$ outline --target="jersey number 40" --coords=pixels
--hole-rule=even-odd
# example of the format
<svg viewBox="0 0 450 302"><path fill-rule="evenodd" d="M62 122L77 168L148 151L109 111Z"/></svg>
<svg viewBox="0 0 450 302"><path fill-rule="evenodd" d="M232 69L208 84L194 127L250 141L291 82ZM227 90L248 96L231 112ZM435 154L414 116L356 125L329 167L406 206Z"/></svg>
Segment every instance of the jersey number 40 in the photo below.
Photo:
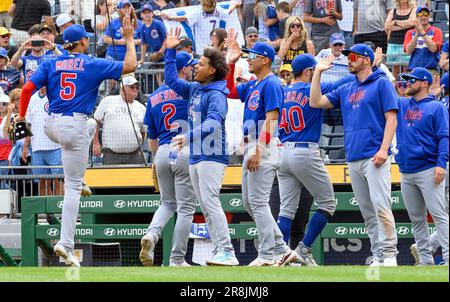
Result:
<svg viewBox="0 0 450 302"><path fill-rule="evenodd" d="M279 126L281 128L286 132L284 133L290 133L291 131L295 132L299 132L303 130L305 127L304 119L303 114L301 107L298 106L294 106L288 109L283 107L281 119ZM298 125L297 126L296 121L298 121Z"/></svg>
<svg viewBox="0 0 450 302"><path fill-rule="evenodd" d="M60 81L60 85L61 89L59 95L61 99L65 101L69 101L73 99L75 95L76 91L76 86L74 82L72 81L77 79L77 74L75 73L62 73L61 76Z"/></svg>

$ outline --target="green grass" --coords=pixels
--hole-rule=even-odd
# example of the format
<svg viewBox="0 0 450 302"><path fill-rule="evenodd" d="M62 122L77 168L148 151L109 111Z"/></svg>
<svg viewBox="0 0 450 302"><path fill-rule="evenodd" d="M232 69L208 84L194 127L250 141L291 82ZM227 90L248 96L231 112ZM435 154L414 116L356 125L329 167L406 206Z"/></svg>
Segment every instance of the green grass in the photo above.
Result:
<svg viewBox="0 0 450 302"><path fill-rule="evenodd" d="M357 266L288 267L276 268L268 267L252 268L243 267L191 267L187 268L163 267L81 267L78 273L63 267L35 267L31 268L25 267L14 268L8 267L0 267L0 282L11 281L17 282L42 281L46 282L55 281L76 281L87 282L91 281L106 282L134 282L138 281L151 282L163 281L168 282L253 282L309 282L313 281L320 282L337 282L344 281L357 282L378 281L385 282L389 281L402 282L449 282L449 268L444 266L426 267L403 266L391 268L380 268L378 279L376 270L368 274L371 280L367 280L366 273L369 267Z"/></svg>

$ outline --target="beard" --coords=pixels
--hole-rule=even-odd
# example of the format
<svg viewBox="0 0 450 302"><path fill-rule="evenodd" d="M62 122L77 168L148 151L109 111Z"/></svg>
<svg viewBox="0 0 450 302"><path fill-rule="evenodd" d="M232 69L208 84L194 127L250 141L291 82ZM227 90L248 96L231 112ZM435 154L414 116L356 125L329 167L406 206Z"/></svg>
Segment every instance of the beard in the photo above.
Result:
<svg viewBox="0 0 450 302"><path fill-rule="evenodd" d="M419 93L420 88L413 88L411 87L406 90L406 95L411 96L415 95L418 91Z"/></svg>

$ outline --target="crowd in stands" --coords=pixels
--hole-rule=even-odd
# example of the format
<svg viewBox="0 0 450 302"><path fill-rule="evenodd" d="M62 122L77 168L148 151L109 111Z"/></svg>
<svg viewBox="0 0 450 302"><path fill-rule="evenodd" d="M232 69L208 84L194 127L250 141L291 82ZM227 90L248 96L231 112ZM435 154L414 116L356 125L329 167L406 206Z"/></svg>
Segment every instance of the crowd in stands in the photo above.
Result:
<svg viewBox="0 0 450 302"><path fill-rule="evenodd" d="M347 57L341 52L356 43L365 43L374 49L380 46L386 55L381 68L391 80L400 96L404 96L407 83L399 76L415 67L425 67L434 73L434 92L440 89L440 76L449 69L448 44L448 2L440 0L273 0L235 0L226 9L215 5L217 0L153 0L148 1L106 0L3 0L0 5L0 166L18 166L22 165L55 166L61 165L61 148L46 138L42 123L49 108L45 88L35 92L30 105L28 121L35 136L12 144L8 138L7 131L12 117L17 114L20 89L43 61L50 57L64 54L62 34L69 25L80 23L95 33L90 54L112 60L124 60L126 45L121 31L123 16L130 15L135 27L135 43L143 73L164 62L167 31L165 21L186 22L193 30L193 39L185 36L177 49L186 51L198 58L206 46L221 50L227 57L227 32L217 23L211 32L211 24L202 23L202 13L217 13L223 20L236 11L239 19L246 48L251 48L256 41L269 43L276 49L277 55L272 68L284 85L289 85L293 77L291 62L298 54L309 53L318 60L331 54L335 55L334 66L323 74L322 81L336 81L349 74ZM142 156L140 149L147 150L146 131L143 122L147 97L164 82L163 73L156 73L157 85L149 88L136 74L123 77L123 89L113 81L104 85L94 117L98 123L92 150L94 161L108 165L121 164L139 164L150 160ZM325 113L321 142L323 157L344 162L342 120L339 109ZM230 153L239 155L243 106L230 101L227 126ZM235 75L236 83L244 83L254 78L243 55L236 64ZM166 10L198 5L198 9L187 10L185 15L175 15ZM57 169L33 169L33 173L40 174L62 173ZM6 169L0 169L0 173L12 173ZM134 117L131 124L129 113Z"/></svg>

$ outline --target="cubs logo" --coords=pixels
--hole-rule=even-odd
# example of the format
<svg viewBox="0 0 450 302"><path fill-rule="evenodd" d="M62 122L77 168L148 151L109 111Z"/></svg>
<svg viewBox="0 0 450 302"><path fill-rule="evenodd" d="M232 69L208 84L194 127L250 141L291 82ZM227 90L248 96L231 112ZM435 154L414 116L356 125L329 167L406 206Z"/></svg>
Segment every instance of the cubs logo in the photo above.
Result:
<svg viewBox="0 0 450 302"><path fill-rule="evenodd" d="M256 91L253 91L249 98L248 102L248 106L250 110L255 111L259 106L259 102L260 94L258 90L254 90Z"/></svg>
<svg viewBox="0 0 450 302"><path fill-rule="evenodd" d="M44 106L45 113L46 111L48 114L49 110L49 101L47 101Z"/></svg>
<svg viewBox="0 0 450 302"><path fill-rule="evenodd" d="M35 72L34 70L29 70L26 74L26 78L28 81Z"/></svg>
<svg viewBox="0 0 450 302"><path fill-rule="evenodd" d="M159 37L158 31L156 29L152 29L154 30L151 30L151 37L154 39L158 39Z"/></svg>

